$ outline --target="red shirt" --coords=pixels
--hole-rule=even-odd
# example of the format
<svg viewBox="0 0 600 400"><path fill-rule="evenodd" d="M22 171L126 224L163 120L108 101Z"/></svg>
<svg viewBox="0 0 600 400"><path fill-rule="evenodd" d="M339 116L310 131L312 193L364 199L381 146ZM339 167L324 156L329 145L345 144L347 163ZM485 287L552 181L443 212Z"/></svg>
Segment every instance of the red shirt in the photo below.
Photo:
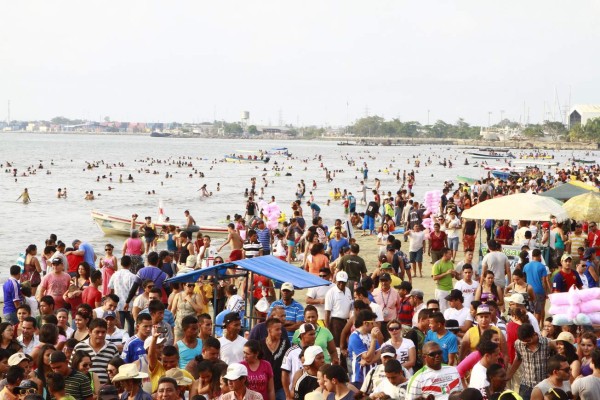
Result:
<svg viewBox="0 0 600 400"><path fill-rule="evenodd" d="M497 241L502 243L503 244L512 244L514 235L514 231L512 227L503 225L498 228L498 230Z"/></svg>
<svg viewBox="0 0 600 400"><path fill-rule="evenodd" d="M100 303L102 298L102 294L101 293L98 289L93 286L89 286L83 291L82 296L82 302L90 305L94 308L96 308L96 303Z"/></svg>
<svg viewBox="0 0 600 400"><path fill-rule="evenodd" d="M438 251L442 250L445 246L445 241L447 236L445 232L441 231L437 233L434 231L430 233L430 236L431 250Z"/></svg>
<svg viewBox="0 0 600 400"><path fill-rule="evenodd" d="M600 230L596 229L595 233L590 231L588 234L588 243L589 247L594 247L598 246L597 250L596 251L596 256L600 256Z"/></svg>
<svg viewBox="0 0 600 400"><path fill-rule="evenodd" d="M76 273L78 269L79 264L84 261L84 260L83 256L76 255L72 254L66 255L69 266L69 267L67 272L72 273Z"/></svg>
<svg viewBox="0 0 600 400"><path fill-rule="evenodd" d="M400 322L404 325L412 326L412 319L414 310L413 306L409 303L409 296L400 299L400 307L397 315Z"/></svg>

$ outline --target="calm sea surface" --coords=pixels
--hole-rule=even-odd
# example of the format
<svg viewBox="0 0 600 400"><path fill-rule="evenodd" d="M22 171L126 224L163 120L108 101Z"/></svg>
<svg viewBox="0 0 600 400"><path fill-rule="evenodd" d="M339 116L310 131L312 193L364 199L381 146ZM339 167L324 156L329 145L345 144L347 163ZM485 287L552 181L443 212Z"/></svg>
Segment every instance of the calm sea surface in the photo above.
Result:
<svg viewBox="0 0 600 400"><path fill-rule="evenodd" d="M395 178L395 171L416 170L418 179L413 190L419 200L427 190L439 189L445 180L456 180L457 175L477 178L488 175L483 169L463 165L467 149L447 146L418 146L380 147L337 146L335 142L305 141L275 141L155 138L135 136L65 135L0 133L0 162L2 166L0 180L0 283L7 278L10 265L14 264L19 253L32 243L38 245L38 255L43 249L45 240L52 232L69 245L74 238L92 243L98 255L102 255L104 243L113 242L118 257L125 238L105 236L91 219L90 211L94 209L117 215L129 216L133 213L157 217L159 198L163 201L166 215L174 222L183 222L183 210L189 209L199 225L223 225L226 214L243 213L245 205L244 189L250 188L250 177L256 177L260 189L264 173L269 183L264 195L267 200L274 196L284 212L290 216L290 202L295 199L296 184L303 178L307 185L307 196L312 187L312 180L316 180L318 188L314 193L317 202L322 208L321 214L328 224L344 214L341 202L332 200L329 208L326 203L333 188L347 189L356 195L362 173L358 170L366 161L369 169L369 185L373 186L375 176L381 180L381 189L394 192L400 187ZM237 150L266 150L277 146L287 146L294 157L290 159L275 155L267 165L221 163L224 155ZM592 159L583 152L557 151L555 155L558 161L564 161L574 153L577 157ZM28 205L15 201L24 188L28 188L33 201ZM200 197L198 190L205 183L213 197ZM57 188L67 188L68 199L56 199ZM444 158L452 159L454 167L450 169L437 164ZM336 172L332 182L327 183L324 167ZM130 173L136 182L118 184L121 173L125 179ZM11 171L6 173L8 161L18 170L16 183ZM87 190L94 190L96 201L85 201L84 197ZM40 163L44 166L34 174L27 173L28 166L37 169ZM413 157L421 159L421 167L415 170ZM185 160L194 166L176 166L177 161ZM273 170L275 161L282 170L280 174ZM99 168L87 169L87 163L98 164ZM430 166L423 165L429 156L433 162ZM357 162L355 167L348 166L348 159ZM173 178L164 178L168 172ZM147 195L153 189L156 195ZM491 161L492 166L501 162ZM113 182L108 181L112 172Z"/></svg>

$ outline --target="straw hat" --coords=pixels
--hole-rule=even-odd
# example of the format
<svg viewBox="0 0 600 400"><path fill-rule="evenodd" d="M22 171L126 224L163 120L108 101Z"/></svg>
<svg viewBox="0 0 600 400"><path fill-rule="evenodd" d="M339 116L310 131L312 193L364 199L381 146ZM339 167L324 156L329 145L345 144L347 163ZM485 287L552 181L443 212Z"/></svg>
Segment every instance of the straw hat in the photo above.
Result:
<svg viewBox="0 0 600 400"><path fill-rule="evenodd" d="M148 377L148 373L140 372L136 363L130 363L126 364L120 366L116 375L112 378L112 382L121 381L131 379L143 379Z"/></svg>

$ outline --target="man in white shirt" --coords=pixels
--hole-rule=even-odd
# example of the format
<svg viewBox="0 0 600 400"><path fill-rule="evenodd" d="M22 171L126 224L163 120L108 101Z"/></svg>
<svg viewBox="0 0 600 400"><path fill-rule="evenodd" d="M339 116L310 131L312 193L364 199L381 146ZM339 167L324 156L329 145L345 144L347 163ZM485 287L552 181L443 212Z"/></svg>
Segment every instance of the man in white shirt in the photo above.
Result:
<svg viewBox="0 0 600 400"><path fill-rule="evenodd" d="M478 281L479 279L479 261L474 259L474 255L473 251L465 251L465 259L456 263L455 267L455 271L460 274L458 279L462 279L463 266L467 264L471 265L474 273L473 278Z"/></svg>
<svg viewBox="0 0 600 400"><path fill-rule="evenodd" d="M108 286L111 292L119 297L119 301L116 310L118 313L120 326L124 328L124 324L127 320L127 329L129 336L133 336L135 323L131 313L133 306L132 302L126 305L126 300L131 289L137 278L129 269L132 262L131 257L127 256L123 256L121 259L121 268L116 271L110 278Z"/></svg>
<svg viewBox="0 0 600 400"><path fill-rule="evenodd" d="M425 232L421 231L420 224L414 224L413 229L405 232L404 235L405 237L409 236L409 254L410 262L412 266L413 270L413 275L417 277L417 267L420 276L422 276L422 268L423 254L425 243Z"/></svg>
<svg viewBox="0 0 600 400"><path fill-rule="evenodd" d="M479 282L472 279L473 275L473 267L469 264L464 264L462 271L463 279L456 282L453 289L460 290L463 296L464 303L467 308L470 307L472 300L473 302L475 292L479 286Z"/></svg>
<svg viewBox="0 0 600 400"><path fill-rule="evenodd" d="M348 279L348 274L344 271L339 271L336 275L336 285L331 287L327 293L325 299L324 310L325 308L325 325L332 333L337 347L341 346L339 342L344 328L350 315L352 309L353 301L350 290L346 286Z"/></svg>
<svg viewBox="0 0 600 400"><path fill-rule="evenodd" d="M306 295L306 303L309 305L313 305L317 309L318 315L318 319L321 321L325 321L325 297L327 293L335 284L331 283L327 285L309 288ZM331 278L331 270L326 267L322 267L319 272L319 276L324 279L329 281Z"/></svg>
<svg viewBox="0 0 600 400"><path fill-rule="evenodd" d="M220 359L227 364L238 363L244 360L243 351L244 344L248 341L246 339L239 335L241 328L241 319L238 313L229 313L224 317L223 326L226 330L226 334L218 339L221 344L220 355Z"/></svg>
<svg viewBox="0 0 600 400"><path fill-rule="evenodd" d="M423 300L424 298L424 291L417 289L413 289L410 293L410 297L409 301L413 308L413 312L412 325L413 327L417 326L418 322L418 315L420 311L426 307L426 306Z"/></svg>
<svg viewBox="0 0 600 400"><path fill-rule="evenodd" d="M214 260L218 253L216 247L211 245L211 239L209 235L204 235L203 240L203 246L199 250L197 257L197 265L201 265L201 268L205 268L210 267L214 265Z"/></svg>
<svg viewBox="0 0 600 400"><path fill-rule="evenodd" d="M39 340L38 335L35 335L36 325L36 321L34 317L29 316L24 319L21 323L22 334L17 337L19 344L21 344L23 352L28 355L31 355L34 348L40 343Z"/></svg>
<svg viewBox="0 0 600 400"><path fill-rule="evenodd" d="M457 321L460 327L463 328L466 321L469 315L469 308L463 306L464 299L461 291L457 289L453 289L450 293L445 299L448 301L449 307L444 312L444 318L448 320L452 319ZM459 332L459 336L462 336L461 332Z"/></svg>
<svg viewBox="0 0 600 400"><path fill-rule="evenodd" d="M119 352L122 352L125 343L130 337L127 332L123 329L118 328L116 325L116 313L113 311L106 311L103 316L103 318L107 323L107 327L106 340L114 344L118 348Z"/></svg>
<svg viewBox="0 0 600 400"><path fill-rule="evenodd" d="M487 381L486 372L491 365L498 363L498 359L501 354L499 344L489 341L486 342L480 342L478 349L482 356L480 360L472 369L468 387L477 389L482 391L485 387L489 386L489 382Z"/></svg>
<svg viewBox="0 0 600 400"><path fill-rule="evenodd" d="M371 302L368 296L367 290L363 286L355 289L354 293L354 297L355 301L361 301L366 304L370 306L370 307L373 312L378 317L374 320L379 324L375 325L378 326L384 321L383 312L381 306L375 302Z"/></svg>
<svg viewBox="0 0 600 400"><path fill-rule="evenodd" d="M388 396L392 399L402 399L405 397L408 380L405 375L400 361L393 359L386 363L384 368L385 372L385 377L374 389L372 393L369 397L371 399L379 399Z"/></svg>

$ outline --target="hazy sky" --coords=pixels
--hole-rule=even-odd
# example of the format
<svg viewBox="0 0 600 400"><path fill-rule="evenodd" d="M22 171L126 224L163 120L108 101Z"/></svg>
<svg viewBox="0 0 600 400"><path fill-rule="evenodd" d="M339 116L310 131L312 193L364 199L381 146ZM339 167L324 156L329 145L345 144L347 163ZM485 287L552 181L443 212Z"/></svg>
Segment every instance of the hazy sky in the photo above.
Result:
<svg viewBox="0 0 600 400"><path fill-rule="evenodd" d="M474 124L487 124L490 110L492 123L499 121L502 109L505 117L519 121L525 106L532 122L541 121L545 110L559 117L555 101L555 88L561 105L571 104L600 103L600 42L600 1L375 1L198 1L3 1L0 9L0 119L6 119L7 100L11 100L11 119L48 119L60 115L72 118L98 119L105 116L117 121L203 121L216 119L239 120L242 111L249 110L252 124L278 124L280 115L284 123L343 125L367 114L425 122L442 119L452 123L461 117Z"/></svg>

